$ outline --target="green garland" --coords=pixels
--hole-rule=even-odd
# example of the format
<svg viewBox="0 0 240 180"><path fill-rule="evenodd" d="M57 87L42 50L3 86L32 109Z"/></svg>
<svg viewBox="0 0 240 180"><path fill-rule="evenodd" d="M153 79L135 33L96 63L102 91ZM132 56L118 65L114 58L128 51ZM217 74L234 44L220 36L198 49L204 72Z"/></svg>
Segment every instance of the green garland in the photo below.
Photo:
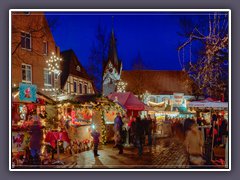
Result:
<svg viewBox="0 0 240 180"><path fill-rule="evenodd" d="M104 146L107 142L107 134L105 121L104 116L104 112L102 109L101 114L102 127L101 134L102 139L102 143Z"/></svg>

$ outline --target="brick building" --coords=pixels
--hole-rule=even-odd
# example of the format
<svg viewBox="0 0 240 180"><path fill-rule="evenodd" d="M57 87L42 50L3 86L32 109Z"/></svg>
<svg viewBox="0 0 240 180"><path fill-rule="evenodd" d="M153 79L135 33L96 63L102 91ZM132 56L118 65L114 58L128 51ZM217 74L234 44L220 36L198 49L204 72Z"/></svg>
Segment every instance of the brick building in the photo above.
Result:
<svg viewBox="0 0 240 180"><path fill-rule="evenodd" d="M50 59L52 53L59 57L60 53L59 47L56 46L55 42L50 29L49 25L43 12L12 12L12 35L11 49L12 57L12 87L18 87L20 83L24 83L33 84L37 86L37 91L45 94L48 92L42 92L46 88L59 88L60 83L60 79L57 75L52 72L48 72L46 60Z"/></svg>

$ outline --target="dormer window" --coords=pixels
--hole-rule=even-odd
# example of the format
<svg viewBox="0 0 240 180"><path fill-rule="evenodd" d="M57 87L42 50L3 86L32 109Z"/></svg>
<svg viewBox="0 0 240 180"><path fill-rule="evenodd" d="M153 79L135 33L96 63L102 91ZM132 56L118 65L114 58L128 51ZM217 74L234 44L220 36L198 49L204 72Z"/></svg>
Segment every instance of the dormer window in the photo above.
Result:
<svg viewBox="0 0 240 180"><path fill-rule="evenodd" d="M25 15L30 15L30 12L24 12Z"/></svg>
<svg viewBox="0 0 240 180"><path fill-rule="evenodd" d="M80 72L81 70L80 66L78 66L77 65L76 70Z"/></svg>

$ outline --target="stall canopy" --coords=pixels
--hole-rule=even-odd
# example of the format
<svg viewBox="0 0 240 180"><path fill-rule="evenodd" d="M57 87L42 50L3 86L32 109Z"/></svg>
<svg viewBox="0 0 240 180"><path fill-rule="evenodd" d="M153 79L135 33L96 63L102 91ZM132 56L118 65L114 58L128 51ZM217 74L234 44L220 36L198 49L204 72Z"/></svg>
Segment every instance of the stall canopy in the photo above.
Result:
<svg viewBox="0 0 240 180"><path fill-rule="evenodd" d="M224 102L216 101L210 98L207 98L207 99L199 101L195 101L189 102L188 107L206 108L228 108L228 102Z"/></svg>
<svg viewBox="0 0 240 180"><path fill-rule="evenodd" d="M137 98L134 94L130 92L120 93L115 92L111 94L107 97L110 99L114 101L119 103L120 104L128 110L140 111L145 110L146 105Z"/></svg>

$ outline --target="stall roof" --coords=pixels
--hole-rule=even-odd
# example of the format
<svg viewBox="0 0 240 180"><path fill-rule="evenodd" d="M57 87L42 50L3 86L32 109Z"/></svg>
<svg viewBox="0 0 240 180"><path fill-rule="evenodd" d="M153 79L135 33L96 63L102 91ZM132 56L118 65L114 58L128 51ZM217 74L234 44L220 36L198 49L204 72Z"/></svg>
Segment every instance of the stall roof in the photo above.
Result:
<svg viewBox="0 0 240 180"><path fill-rule="evenodd" d="M201 101L195 101L189 102L188 107L206 108L228 108L228 102L226 102L214 101L213 99L209 98L206 99Z"/></svg>
<svg viewBox="0 0 240 180"><path fill-rule="evenodd" d="M138 110L140 111L145 110L146 105L137 98L134 94L130 92L120 93L115 92L111 94L107 97L110 99L114 101L119 103L128 110Z"/></svg>

